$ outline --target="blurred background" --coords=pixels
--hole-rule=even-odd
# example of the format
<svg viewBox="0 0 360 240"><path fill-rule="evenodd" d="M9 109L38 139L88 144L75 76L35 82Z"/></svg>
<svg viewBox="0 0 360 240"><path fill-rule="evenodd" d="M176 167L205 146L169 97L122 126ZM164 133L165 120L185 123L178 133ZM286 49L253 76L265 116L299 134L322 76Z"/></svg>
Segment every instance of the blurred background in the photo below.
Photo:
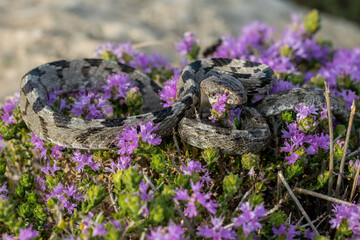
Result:
<svg viewBox="0 0 360 240"><path fill-rule="evenodd" d="M314 7L320 9L322 18L320 36L333 42L335 48L351 48L360 45L360 0L354 0L207 0L72 0L0 0L0 100L18 90L21 77L27 72L38 65L54 60L95 56L96 47L104 41L123 42L130 41L145 52L160 52L171 60L176 61L179 57L176 52L173 43L183 37L183 32L192 31L200 41L200 46L205 47L211 45L220 37L227 34L238 35L243 26L255 20L266 22L276 28L279 35L289 22L291 13L307 14Z"/></svg>

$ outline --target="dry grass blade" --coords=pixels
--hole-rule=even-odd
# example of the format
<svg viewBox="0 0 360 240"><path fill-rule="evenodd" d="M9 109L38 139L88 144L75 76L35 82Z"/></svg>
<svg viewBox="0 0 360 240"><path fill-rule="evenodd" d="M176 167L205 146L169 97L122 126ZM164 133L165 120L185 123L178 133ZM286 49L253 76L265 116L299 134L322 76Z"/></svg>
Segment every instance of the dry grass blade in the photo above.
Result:
<svg viewBox="0 0 360 240"><path fill-rule="evenodd" d="M332 202L340 204L345 204L349 206L355 206L355 204L332 197L322 194L308 190L296 187L293 189L297 192L319 198L326 200L330 202Z"/></svg>
<svg viewBox="0 0 360 240"><path fill-rule="evenodd" d="M326 100L328 117L329 125L330 145L330 151L329 168L329 174L328 191L328 195L331 195L332 193L333 181L333 176L334 160L333 145L334 147L333 134L333 127L331 115L331 108L330 95L330 91L328 85L326 81L324 81L325 87L325 96Z"/></svg>
<svg viewBox="0 0 360 240"><path fill-rule="evenodd" d="M360 169L360 163L358 167L355 175L353 184L351 193L349 201L351 202L355 192L357 186L358 180Z"/></svg>
<svg viewBox="0 0 360 240"><path fill-rule="evenodd" d="M340 188L342 180L342 176L343 176L345 162L348 145L351 132L351 129L355 112L356 107L355 106L355 100L354 100L351 107L351 112L346 135L345 143L341 160L339 173L336 186L335 195L337 197L339 197L340 192Z"/></svg>
<svg viewBox="0 0 360 240"><path fill-rule="evenodd" d="M284 177L281 171L279 171L278 174L278 176L282 182L292 198L303 215L316 235L319 235L319 233L316 228L313 224L310 218L307 214L306 212L297 198L291 189Z"/></svg>

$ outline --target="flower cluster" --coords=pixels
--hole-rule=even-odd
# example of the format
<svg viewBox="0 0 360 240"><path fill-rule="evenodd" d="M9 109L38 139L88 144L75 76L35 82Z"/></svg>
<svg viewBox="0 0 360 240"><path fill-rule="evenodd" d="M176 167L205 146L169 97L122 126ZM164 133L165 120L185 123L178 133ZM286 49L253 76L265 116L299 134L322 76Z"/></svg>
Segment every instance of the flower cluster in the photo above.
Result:
<svg viewBox="0 0 360 240"><path fill-rule="evenodd" d="M169 225L164 228L165 227L158 227L152 230L151 230L150 234L146 236L148 240L180 240L184 239L184 236L183 236L185 232L181 227L181 226L176 225L172 222L170 222Z"/></svg>
<svg viewBox="0 0 360 240"><path fill-rule="evenodd" d="M237 217L232 219L233 224L234 222L234 227L242 227L242 229L246 237L250 234L250 233L262 228L262 226L259 221L261 217L265 216L266 212L266 211L262 204L259 205L254 208L250 205L250 202L246 202L240 204L239 210L241 210L242 214Z"/></svg>
<svg viewBox="0 0 360 240"><path fill-rule="evenodd" d="M47 157L48 145L50 144L45 144L41 138L36 135L32 132L29 134L33 137L29 139L34 147L34 150L39 151L40 151L39 157L45 160L47 160L48 156ZM51 147L51 157L55 158L57 160L62 156L62 152L60 152L66 148L64 147L56 145L55 145Z"/></svg>
<svg viewBox="0 0 360 240"><path fill-rule="evenodd" d="M78 205L75 201L76 200L84 200L83 195L77 192L80 191L74 187L76 186L73 183L72 185L67 187L63 186L63 184L59 182L57 186L53 187L48 194L44 194L46 195L46 201L48 205L51 209L53 203L50 203L52 199L56 199L62 205L60 205L62 210L67 209L68 214L72 214L72 213Z"/></svg>
<svg viewBox="0 0 360 240"><path fill-rule="evenodd" d="M344 226L346 230L347 229L351 230L353 234L353 237L360 237L360 209L358 205L350 206L349 206L345 204L335 204L333 207L333 211L335 216L329 221L331 225L331 228L336 229L340 229L341 232L341 230L340 226Z"/></svg>
<svg viewBox="0 0 360 240"><path fill-rule="evenodd" d="M216 208L218 205L216 201L209 199L211 198L210 194L205 194L199 191L203 188L204 184L200 181L195 183L194 184L192 180L190 180L191 184L191 188L193 193L189 197L187 189L178 189L178 190L175 197L176 200L186 201L187 202L186 206L187 206L184 212L185 215L186 213L189 218L197 217L196 216L198 215L198 211L195 204L198 202L201 205L205 208L206 208L208 212L212 214L216 214Z"/></svg>
<svg viewBox="0 0 360 240"><path fill-rule="evenodd" d="M219 120L226 126L231 127L235 126L235 128L239 125L240 119L240 115L242 111L241 107L236 107L232 109L228 109L227 104L226 106L227 97L226 93L222 94L218 94L216 95L214 100L211 105L212 107L210 111L211 115L210 115L209 119L214 123Z"/></svg>
<svg viewBox="0 0 360 240"><path fill-rule="evenodd" d="M285 146L280 148L281 150L290 154L290 156L286 156L285 159L288 160L288 164L294 164L297 160L305 157L304 154L311 155L318 154L320 149L327 150L329 149L329 135L323 133L314 133L314 129L318 124L316 120L316 115L318 115L317 109L314 104L310 106L301 103L300 105L295 107L296 117L296 121L289 123L287 121L287 130L282 130L282 136L285 140Z"/></svg>
<svg viewBox="0 0 360 240"><path fill-rule="evenodd" d="M0 107L0 117L3 122L8 125L8 124L12 124L17 123L13 112L16 108L17 110L17 104L19 100L19 94L15 94L15 96L9 99L1 106Z"/></svg>
<svg viewBox="0 0 360 240"><path fill-rule="evenodd" d="M171 80L166 81L163 89L159 91L159 95L161 100L165 102L165 103L162 104L164 108L172 105L175 101L176 100L177 86L178 81L180 76L179 75L175 75L173 76L172 76Z"/></svg>
<svg viewBox="0 0 360 240"><path fill-rule="evenodd" d="M76 150L73 155L73 156L71 160L75 163L77 163L77 165L74 169L78 171L80 173L84 171L84 167L87 166L91 168L92 170L97 171L101 165L101 164L94 161L93 158L94 155L87 154L83 154L78 150Z"/></svg>
<svg viewBox="0 0 360 240"><path fill-rule="evenodd" d="M101 57L105 59L115 60L121 62L119 63L127 64L131 66L140 70L145 73L150 73L154 70L160 71L164 69L168 70L172 69L167 59L162 55L157 53L153 53L148 55L142 52L137 51L129 42L125 43L120 43L118 44L109 42L105 42L97 48L96 55Z"/></svg>

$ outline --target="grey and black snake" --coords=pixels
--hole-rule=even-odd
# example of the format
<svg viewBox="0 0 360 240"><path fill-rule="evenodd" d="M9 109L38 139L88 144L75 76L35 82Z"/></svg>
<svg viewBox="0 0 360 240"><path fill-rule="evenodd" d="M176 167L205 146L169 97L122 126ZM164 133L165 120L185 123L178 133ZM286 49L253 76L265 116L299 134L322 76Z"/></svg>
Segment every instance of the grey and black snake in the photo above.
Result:
<svg viewBox="0 0 360 240"><path fill-rule="evenodd" d="M247 152L259 152L265 147L270 136L270 130L263 116L267 117L278 114L285 110L291 110L295 104L302 102L319 106L325 102L322 90L318 89L295 89L268 96L253 107L246 106L242 114L243 130L235 130L214 126L194 120L195 110L199 108L201 95L202 82L207 79L215 78L220 81L229 78L244 89L244 93L239 92L243 102L246 102L246 95L267 95L276 78L272 69L265 64L235 59L217 58L208 58L190 63L183 69L177 85L177 102L171 106L162 108L157 93L161 88L151 79L139 71L129 66L114 61L99 59L84 59L62 60L45 64L30 71L22 78L20 90L20 108L23 118L29 129L44 140L66 147L84 149L107 149L116 148L115 138L123 130L124 126L151 121L158 125L157 134L164 137L173 133L173 129L177 129L182 139L191 144L201 148L214 147L225 153L234 154L241 154ZM88 89L94 90L101 89L107 76L116 72L126 73L139 89L144 98L142 110L143 114L119 119L84 119L66 116L52 110L47 101L47 96L53 89L60 88L64 93L75 92ZM347 118L348 114L344 107L344 103L332 95L333 113L341 118ZM211 89L216 93L218 89Z"/></svg>

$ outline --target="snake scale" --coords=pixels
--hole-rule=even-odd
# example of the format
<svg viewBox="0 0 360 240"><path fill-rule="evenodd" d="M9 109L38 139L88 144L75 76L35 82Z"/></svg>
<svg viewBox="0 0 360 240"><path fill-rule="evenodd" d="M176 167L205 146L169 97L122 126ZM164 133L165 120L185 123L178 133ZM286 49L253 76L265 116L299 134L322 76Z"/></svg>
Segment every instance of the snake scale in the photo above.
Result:
<svg viewBox="0 0 360 240"><path fill-rule="evenodd" d="M172 134L174 128L179 127L179 134L185 141L195 146L203 148L213 146L225 153L234 154L240 154L251 151L258 152L266 145L270 135L269 128L262 115L272 115L266 112L276 114L276 110L267 108L259 105L260 113L254 108L245 107L243 118L245 128L241 130L226 129L202 123L192 119L200 104L202 81L213 78L221 84L222 79L229 79L246 92L240 92L240 102L246 102L246 96L267 94L276 78L272 69L265 64L236 59L216 58L210 58L195 61L189 64L184 68L178 81L177 90L177 102L167 108L162 108L157 94L160 88L157 83L139 71L127 65L113 61L100 59L85 59L63 60L53 62L42 65L28 72L21 80L20 93L20 108L24 121L31 130L42 139L65 147L83 149L107 149L116 148L115 137L120 134L124 126L151 121L158 125L157 134L164 137ZM100 90L108 75L117 72L127 74L138 88L143 96L144 102L142 109L143 114L116 119L84 119L66 116L51 109L47 102L47 96L52 90L60 88L63 93L76 92L82 90ZM213 88L212 93L218 93L218 88ZM230 97L233 91L225 89ZM281 103L272 102L273 105L281 105ZM285 110L279 106L279 111ZM294 106L288 106L289 110Z"/></svg>

